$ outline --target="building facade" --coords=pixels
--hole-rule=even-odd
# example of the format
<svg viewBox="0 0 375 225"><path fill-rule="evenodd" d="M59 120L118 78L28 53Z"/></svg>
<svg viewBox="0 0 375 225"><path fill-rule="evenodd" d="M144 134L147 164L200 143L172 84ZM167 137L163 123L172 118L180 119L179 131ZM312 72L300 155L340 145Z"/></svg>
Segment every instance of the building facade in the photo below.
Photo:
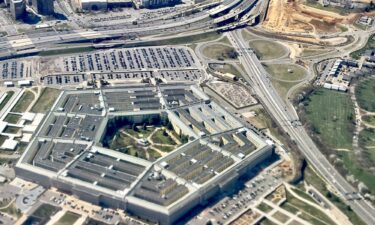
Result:
<svg viewBox="0 0 375 225"><path fill-rule="evenodd" d="M10 11L12 16L15 20L19 20L22 19L25 14L26 10L26 4L25 0L11 0L10 3Z"/></svg>
<svg viewBox="0 0 375 225"><path fill-rule="evenodd" d="M148 8L156 8L161 7L172 6L177 4L181 2L180 0L141 0L141 7Z"/></svg>
<svg viewBox="0 0 375 225"><path fill-rule="evenodd" d="M45 15L53 15L54 13L54 1L52 0L32 0L32 5L34 9L35 9L38 14Z"/></svg>

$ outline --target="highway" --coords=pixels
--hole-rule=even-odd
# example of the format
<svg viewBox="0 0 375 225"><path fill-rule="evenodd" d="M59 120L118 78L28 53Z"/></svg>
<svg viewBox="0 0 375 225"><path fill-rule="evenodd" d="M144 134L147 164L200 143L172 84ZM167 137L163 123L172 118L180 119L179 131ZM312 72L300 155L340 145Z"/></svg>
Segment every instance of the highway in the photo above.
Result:
<svg viewBox="0 0 375 225"><path fill-rule="evenodd" d="M248 75L247 80L252 86L259 99L283 129L287 132L310 163L325 179L328 183L338 191L342 198L344 198L351 207L367 224L371 225L375 224L375 209L359 195L356 191L335 169L320 151L304 129L300 124L298 117L294 110L285 103L271 84L267 73L253 52L249 48L239 32L237 31L233 31L229 33L229 38L233 46L238 50L241 64L243 65Z"/></svg>
<svg viewBox="0 0 375 225"><path fill-rule="evenodd" d="M176 19L162 20L158 20L147 23L139 22L139 24L129 24L125 26L107 29L103 28L95 29L78 29L66 32L58 32L42 31L34 33L10 36L0 39L0 57L6 58L6 57L23 53L23 51L34 51L43 50L52 47L57 44L81 41L87 41L112 39L124 37L131 35L138 37L148 38L154 35L167 34L175 34L183 32L194 31L200 30L201 33L219 30L228 26L235 27L244 24L254 19L252 18L240 22L242 23L235 22L217 26L216 21L224 21L234 17L238 20L240 20L241 15L245 15L248 10L253 7L257 0L238 0L234 1L226 1L222 4L213 8L215 14L224 10L231 10L225 15L221 15L215 19L211 18L212 10L207 10L196 13L192 15ZM235 15L240 15L238 19Z"/></svg>

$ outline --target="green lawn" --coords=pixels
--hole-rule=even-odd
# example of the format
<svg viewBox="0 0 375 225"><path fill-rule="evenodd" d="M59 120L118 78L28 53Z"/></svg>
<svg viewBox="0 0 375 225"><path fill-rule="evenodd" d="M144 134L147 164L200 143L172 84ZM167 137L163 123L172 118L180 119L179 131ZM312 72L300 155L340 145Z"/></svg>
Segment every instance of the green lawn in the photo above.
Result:
<svg viewBox="0 0 375 225"><path fill-rule="evenodd" d="M65 46L67 47L56 50L52 50L42 51L39 53L37 54L40 56L50 56L68 54L73 54L77 53L86 52L96 51L98 50L92 47L77 47L66 45Z"/></svg>
<svg viewBox="0 0 375 225"><path fill-rule="evenodd" d="M159 152L158 152L150 148L148 148L147 151L149 155L149 156L148 160L153 161L154 161L162 156L161 155Z"/></svg>
<svg viewBox="0 0 375 225"><path fill-rule="evenodd" d="M212 59L224 61L225 60L236 60L237 58L237 53L234 48L223 44L213 44L208 46L203 49L203 54L207 57Z"/></svg>
<svg viewBox="0 0 375 225"><path fill-rule="evenodd" d="M38 113L45 113L50 110L52 106L60 94L61 92L61 90L50 88L43 88L41 92L40 96L33 107L32 106L31 112Z"/></svg>
<svg viewBox="0 0 375 225"><path fill-rule="evenodd" d="M371 128L367 128L362 130L359 135L359 143L362 148L366 149L370 149L372 150L371 155L370 153L372 159L375 161L375 129Z"/></svg>
<svg viewBox="0 0 375 225"><path fill-rule="evenodd" d="M139 146L135 140L125 134L118 132L115 136L115 137L111 142L110 140L109 148L119 152L140 158L153 161L161 157L159 153L152 149L148 147L146 151L143 147L144 146ZM140 133L147 134L147 132L152 132L150 127L150 129L146 131L141 129L137 132L134 133L134 135L138 135ZM135 132L132 130L130 129L126 131L131 130L129 133ZM146 152L147 151L149 155L149 157L148 158ZM162 150L161 147L160 150Z"/></svg>
<svg viewBox="0 0 375 225"><path fill-rule="evenodd" d="M306 99L305 104L305 110L308 122L311 126L314 133L318 135L324 144L331 148L335 149L339 148L352 149L352 141L354 126L353 122L354 114L353 104L352 103L349 94L325 89L319 89Z"/></svg>
<svg viewBox="0 0 375 225"><path fill-rule="evenodd" d="M297 84L299 83L297 82L291 82L279 81L271 78L271 82L273 86L281 97L284 98L286 97L288 92L291 88Z"/></svg>
<svg viewBox="0 0 375 225"><path fill-rule="evenodd" d="M7 93L6 91L7 95L4 100L0 103L0 110L2 110L9 101L12 96L14 95L14 91L8 91Z"/></svg>
<svg viewBox="0 0 375 225"><path fill-rule="evenodd" d="M272 84L277 91L281 97L285 98L286 97L289 90L299 82L296 81L303 79L306 75L306 70L298 66L291 64L265 64L263 65L265 69L270 75ZM289 72L288 69L292 69Z"/></svg>
<svg viewBox="0 0 375 225"><path fill-rule="evenodd" d="M71 225L75 223L81 216L82 215L80 215L69 211L65 213L54 225Z"/></svg>
<svg viewBox="0 0 375 225"><path fill-rule="evenodd" d="M260 220L257 224L258 225L278 225L276 224L270 220L266 218L264 218Z"/></svg>
<svg viewBox="0 0 375 225"><path fill-rule="evenodd" d="M164 129L159 129L159 130L155 132L151 138L155 143L165 144L172 145L176 145L176 144L172 138L164 131L162 130Z"/></svg>
<svg viewBox="0 0 375 225"><path fill-rule="evenodd" d="M270 212L273 208L267 204L263 202L261 203L257 206L258 209L266 213Z"/></svg>
<svg viewBox="0 0 375 225"><path fill-rule="evenodd" d="M56 207L52 205L48 204L43 204L31 215L33 216L41 218L49 218L59 211L61 209L58 207Z"/></svg>
<svg viewBox="0 0 375 225"><path fill-rule="evenodd" d="M154 145L154 147L155 147L161 151L166 152L170 152L174 150L174 148L175 150L177 146L175 147L168 146L164 146Z"/></svg>
<svg viewBox="0 0 375 225"><path fill-rule="evenodd" d="M316 49L308 48L304 48L300 56L305 57L313 56L316 55L330 52L331 51L333 50L328 48L322 49Z"/></svg>
<svg viewBox="0 0 375 225"><path fill-rule="evenodd" d="M251 40L249 43L250 48L252 48L255 52L255 53L260 60L265 60L276 59L281 57L285 55L287 52L286 48L282 45L276 42L267 40Z"/></svg>
<svg viewBox="0 0 375 225"><path fill-rule="evenodd" d="M14 134L18 133L21 129L22 128L11 126L6 126L5 130L4 128L4 133Z"/></svg>
<svg viewBox="0 0 375 225"><path fill-rule="evenodd" d="M346 204L343 201L333 194L328 195L329 192L327 188L326 184L314 171L310 166L307 166L304 171L304 180L309 184L315 187L318 191L324 195L334 204L345 214L347 215L352 224L359 225L366 225L352 210L348 208Z"/></svg>
<svg viewBox="0 0 375 225"><path fill-rule="evenodd" d="M283 202L285 203L282 203L280 207L285 210L292 213L293 214L297 214L295 213L299 212L299 209L292 205L288 202Z"/></svg>
<svg viewBox="0 0 375 225"><path fill-rule="evenodd" d="M325 214L317 208L313 207L291 195L289 192L286 192L287 200L291 205L297 208L302 212L307 214L312 215L317 218L321 220L326 222L328 224L334 224L334 222Z"/></svg>
<svg viewBox="0 0 375 225"><path fill-rule="evenodd" d="M364 80L359 83L355 89L355 92L358 103L361 108L367 111L374 112L375 112L375 100L374 102L375 96L375 79L371 79L367 80Z"/></svg>
<svg viewBox="0 0 375 225"><path fill-rule="evenodd" d="M369 115L364 115L366 116L362 116L362 120L367 124L374 126L375 126L375 116Z"/></svg>
<svg viewBox="0 0 375 225"><path fill-rule="evenodd" d="M335 225L335 223L326 223L318 219L312 215L304 213L301 213L299 216L299 217L313 225Z"/></svg>
<svg viewBox="0 0 375 225"><path fill-rule="evenodd" d="M307 221L317 225L324 224L330 224L335 225L335 223L323 212L319 209L312 206L298 199L292 195L287 191L286 194L287 201L290 205L290 207L294 207L304 214L306 214L306 216L301 216L302 218L307 220ZM321 220L324 223L320 223Z"/></svg>
<svg viewBox="0 0 375 225"><path fill-rule="evenodd" d="M243 76L242 75L233 65L229 64L224 64L221 69L219 66L214 69L215 70L221 73L229 73L235 75L239 77Z"/></svg>
<svg viewBox="0 0 375 225"><path fill-rule="evenodd" d="M146 127L146 129L142 129L144 128L141 126L137 126L137 130L136 131L130 128L126 128L125 131L126 132L133 136L133 137L138 138L145 138L149 137L151 133L155 130L155 127Z"/></svg>
<svg viewBox="0 0 375 225"><path fill-rule="evenodd" d="M274 78L279 79L285 81L297 81L302 79L307 75L307 71L303 68L299 66L291 64L263 64L264 67L269 74Z"/></svg>
<svg viewBox="0 0 375 225"><path fill-rule="evenodd" d="M6 136L0 135L0 146L4 143L7 138L8 140L8 137Z"/></svg>
<svg viewBox="0 0 375 225"><path fill-rule="evenodd" d="M249 41L252 40L254 40L260 38L252 34L245 29L242 30L242 35L244 39Z"/></svg>
<svg viewBox="0 0 375 225"><path fill-rule="evenodd" d="M290 218L290 217L279 211L278 211L271 216L273 217L282 223L286 223Z"/></svg>
<svg viewBox="0 0 375 225"><path fill-rule="evenodd" d="M20 113L25 112L34 99L35 98L34 93L33 93L29 91L25 91L21 97L15 105L11 111L14 112L18 112Z"/></svg>
<svg viewBox="0 0 375 225"><path fill-rule="evenodd" d="M22 215L20 211L16 208L16 203L14 202L11 204L6 208L0 209L0 211L9 215L14 216L17 218L18 218Z"/></svg>
<svg viewBox="0 0 375 225"><path fill-rule="evenodd" d="M373 49L375 48L375 40L373 39L374 35L371 35L367 43L363 48L358 50L351 53L350 56L355 59L359 59L360 57L366 50Z"/></svg>
<svg viewBox="0 0 375 225"><path fill-rule="evenodd" d="M17 124L17 123L22 116L21 115L9 113L5 118L4 121L12 124Z"/></svg>
<svg viewBox="0 0 375 225"><path fill-rule="evenodd" d="M356 178L364 183L371 190L375 190L375 174L372 174L374 173L368 171L367 168L364 168L355 160L352 159L355 158L354 154L351 152L339 152L338 155L343 160L346 167L355 177Z"/></svg>
<svg viewBox="0 0 375 225"><path fill-rule="evenodd" d="M316 203L312 196L311 196L307 193L306 192L301 190L297 188L293 188L293 191L301 197L313 203Z"/></svg>
<svg viewBox="0 0 375 225"><path fill-rule="evenodd" d="M168 39L161 40L157 41L152 41L139 43L133 44L127 44L124 46L129 47L152 46L171 45L177 45L190 44L202 42L206 42L215 40L223 36L219 33L215 32L208 32L206 33L198 34L189 36L185 36Z"/></svg>

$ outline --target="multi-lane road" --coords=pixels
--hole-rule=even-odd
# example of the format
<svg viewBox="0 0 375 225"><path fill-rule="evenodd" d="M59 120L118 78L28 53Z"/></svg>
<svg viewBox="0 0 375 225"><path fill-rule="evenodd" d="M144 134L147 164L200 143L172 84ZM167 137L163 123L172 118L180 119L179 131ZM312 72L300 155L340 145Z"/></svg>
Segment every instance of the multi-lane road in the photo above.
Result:
<svg viewBox="0 0 375 225"><path fill-rule="evenodd" d="M309 136L304 128L300 125L298 117L293 109L287 105L285 103L271 84L267 73L256 56L248 47L241 35L238 31L234 31L229 34L231 42L239 52L239 56L241 63L244 67L248 75L247 80L253 87L260 100L280 125L290 136L295 142L307 159L314 167L326 180L331 186L335 188L342 197L347 200L348 203L355 212L368 224L375 224L375 210L369 203L362 199L356 191L335 169L323 155Z"/></svg>
<svg viewBox="0 0 375 225"><path fill-rule="evenodd" d="M215 19L211 17L213 10L204 10L185 17L164 19L160 19L153 21L143 22L139 21L138 24L130 24L118 27L104 27L96 29L77 29L70 31L59 32L55 31L43 31L26 34L16 35L0 38L0 58L4 58L47 50L50 48L64 47L58 44L65 43L81 42L84 41L88 42L96 40L109 40L119 38L127 37L131 39L135 37L143 37L146 41L160 35L166 37L174 34L178 34L191 32L196 33L205 33L235 27L246 23L253 18L240 21L242 16L248 16L248 12L258 0L235 0L236 4L232 4L232 1L224 1L224 5L220 5L215 8L215 14L230 9L228 13L224 15L220 15ZM217 20L227 22L227 24L218 24ZM131 40L126 40L130 42Z"/></svg>

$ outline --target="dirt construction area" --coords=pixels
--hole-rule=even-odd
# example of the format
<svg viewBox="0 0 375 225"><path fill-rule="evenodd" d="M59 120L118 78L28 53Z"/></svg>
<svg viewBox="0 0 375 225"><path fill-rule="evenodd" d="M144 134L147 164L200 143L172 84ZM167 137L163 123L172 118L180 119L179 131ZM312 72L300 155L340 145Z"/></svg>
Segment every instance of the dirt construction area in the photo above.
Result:
<svg viewBox="0 0 375 225"><path fill-rule="evenodd" d="M266 29L273 32L280 32L308 34L313 34L332 33L341 31L342 25L351 23L355 20L356 14L352 14L345 16L340 15L336 13L318 9L304 5L304 0L270 0L268 12L265 20L262 26Z"/></svg>

